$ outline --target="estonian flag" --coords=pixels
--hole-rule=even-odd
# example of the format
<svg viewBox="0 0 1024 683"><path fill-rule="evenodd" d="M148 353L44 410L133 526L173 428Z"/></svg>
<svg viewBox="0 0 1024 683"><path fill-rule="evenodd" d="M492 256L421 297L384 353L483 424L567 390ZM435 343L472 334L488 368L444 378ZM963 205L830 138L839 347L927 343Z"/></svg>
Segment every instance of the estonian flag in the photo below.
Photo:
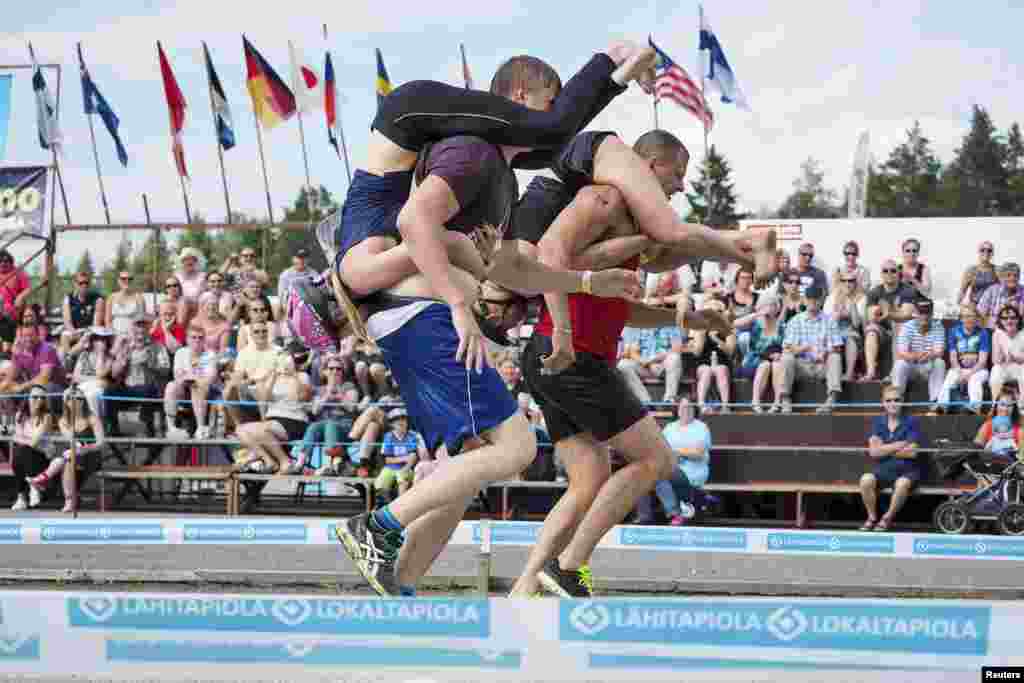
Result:
<svg viewBox="0 0 1024 683"><path fill-rule="evenodd" d="M219 78L214 68L207 45L203 41L203 47L211 99L211 105L215 120L218 141L223 150L228 150L235 146L236 142L231 111Z"/></svg>

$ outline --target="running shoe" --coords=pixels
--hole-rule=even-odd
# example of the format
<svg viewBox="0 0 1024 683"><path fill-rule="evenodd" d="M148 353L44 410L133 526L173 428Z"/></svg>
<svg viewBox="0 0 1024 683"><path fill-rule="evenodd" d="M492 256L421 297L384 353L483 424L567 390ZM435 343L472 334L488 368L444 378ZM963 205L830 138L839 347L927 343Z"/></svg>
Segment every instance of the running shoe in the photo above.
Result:
<svg viewBox="0 0 1024 683"><path fill-rule="evenodd" d="M370 523L370 513L365 513L350 518L336 528L336 533L346 552L362 575L374 591L385 597L400 596L400 590L395 573L395 567L403 539L400 531L377 531Z"/></svg>
<svg viewBox="0 0 1024 683"><path fill-rule="evenodd" d="M546 563L538 575L541 584L550 592L565 598L590 598L593 594L593 583L592 574L589 567L585 565L576 570L563 570L559 565L557 558L553 558Z"/></svg>

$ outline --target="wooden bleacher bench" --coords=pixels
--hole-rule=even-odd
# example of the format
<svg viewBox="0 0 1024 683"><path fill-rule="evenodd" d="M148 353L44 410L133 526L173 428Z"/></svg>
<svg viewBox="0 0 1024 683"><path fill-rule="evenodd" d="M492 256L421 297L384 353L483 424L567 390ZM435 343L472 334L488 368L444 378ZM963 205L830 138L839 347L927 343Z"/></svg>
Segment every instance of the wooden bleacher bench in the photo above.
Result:
<svg viewBox="0 0 1024 683"><path fill-rule="evenodd" d="M229 510L228 515L239 515L240 495L239 491L241 483L247 481L280 481L305 484L333 482L351 485L362 485L366 487L366 511L370 513L373 509L374 497L374 489L373 485L374 479L359 477L325 475L268 474L249 473L235 473L230 483L234 491L232 497L234 508Z"/></svg>
<svg viewBox="0 0 1024 683"><path fill-rule="evenodd" d="M138 481L145 480L202 481L224 481L227 496L226 513L231 516L233 510L237 510L237 501L233 500L237 493L237 485L232 484L235 474L232 465L184 466L155 464L151 465L132 465L114 468L105 468L96 473L100 486L99 504L101 513L106 511L106 482L118 480Z"/></svg>

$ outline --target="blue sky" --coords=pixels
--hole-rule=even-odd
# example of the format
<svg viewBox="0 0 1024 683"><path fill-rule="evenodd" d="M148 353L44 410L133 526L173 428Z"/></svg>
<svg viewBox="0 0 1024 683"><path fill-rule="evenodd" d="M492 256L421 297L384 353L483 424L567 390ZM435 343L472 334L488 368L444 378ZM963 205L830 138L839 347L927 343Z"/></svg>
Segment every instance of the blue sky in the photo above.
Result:
<svg viewBox="0 0 1024 683"><path fill-rule="evenodd" d="M325 46L332 51L341 97L342 117L353 163L361 161L375 104L373 48L381 47L393 82L424 78L459 82L458 42L465 44L477 86L485 86L498 63L512 54L531 53L550 61L566 78L595 52L617 38L644 40L651 31L659 45L696 76L697 4L693 1L632 3L523 1L500 7L482 2L321 2L298 0L282 3L105 0L101 3L43 1L6 6L4 26L18 28L0 34L0 63L26 63L26 40L32 40L41 61L63 64L61 118L67 141L63 167L74 222L89 223L103 221L74 54L75 42L81 40L93 78L121 119L121 131L131 159L127 170L118 165L111 140L97 122L98 145L114 222L142 222L141 193L148 194L154 221L183 221L184 213L173 164L155 43L162 40L189 106L184 136L192 207L210 220L222 220L224 212L200 42L207 40L234 113L238 146L225 155L234 209L257 215L266 214L251 108L245 85L240 33L244 33L285 78L288 72L287 41L292 40L321 68ZM883 158L917 118L944 162L948 161L966 128L972 102L986 104L1001 129L1021 115L1024 54L1018 35L1024 12L1005 3L988 2L854 1L753 3L718 0L704 6L754 110L751 114L718 103L712 140L733 164L741 205L750 211L777 206L786 196L804 158L812 155L823 163L830 186L845 188L859 132L870 130L874 157ZM297 124L290 121L264 136L276 217L304 180ZM16 75L7 163L43 163L48 157L37 146L29 72ZM344 166L327 144L322 110L305 119L312 176L341 199L346 189ZM628 143L652 126L651 102L635 88L615 101L592 127L617 130ZM690 115L667 102L661 106L661 125L679 135L698 156L702 145L701 127ZM116 232L65 239L61 259L73 259L86 244L102 257L112 253ZM326 21L331 39L325 44L320 30Z"/></svg>

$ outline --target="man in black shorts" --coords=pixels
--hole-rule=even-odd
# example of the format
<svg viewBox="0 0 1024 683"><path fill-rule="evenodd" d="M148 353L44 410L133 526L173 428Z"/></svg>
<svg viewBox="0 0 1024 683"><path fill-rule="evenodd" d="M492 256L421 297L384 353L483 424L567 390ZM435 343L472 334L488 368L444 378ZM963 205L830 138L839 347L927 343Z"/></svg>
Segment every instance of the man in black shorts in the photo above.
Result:
<svg viewBox="0 0 1024 683"><path fill-rule="evenodd" d="M512 595L532 595L540 585L564 597L590 595L590 573L585 563L600 537L625 517L637 499L670 471L675 458L655 423L615 368L616 346L624 326L651 327L679 324L695 330L729 325L719 316L647 307L621 300L574 294L558 301L546 294L543 314L523 355L523 368L529 389L544 413L546 424L569 479L569 488L550 512ZM617 266L636 267L639 254L649 255L645 268L653 272L678 266L690 256L679 248L653 249L649 238L629 234L636 231L611 189L585 185L593 179L596 151L611 133L582 133L563 151L553 169L564 182L536 178L517 207L514 236L527 242L537 242L540 260L550 265L575 263L576 254L585 250L593 256L601 238L613 234L603 258L618 259ZM633 150L647 162L668 197L681 190L688 160L686 149L671 133L655 130L640 137ZM612 478L606 446L611 445L631 462ZM569 360L555 356L553 340L558 335L571 352ZM570 563L560 566L556 556L568 546Z"/></svg>

